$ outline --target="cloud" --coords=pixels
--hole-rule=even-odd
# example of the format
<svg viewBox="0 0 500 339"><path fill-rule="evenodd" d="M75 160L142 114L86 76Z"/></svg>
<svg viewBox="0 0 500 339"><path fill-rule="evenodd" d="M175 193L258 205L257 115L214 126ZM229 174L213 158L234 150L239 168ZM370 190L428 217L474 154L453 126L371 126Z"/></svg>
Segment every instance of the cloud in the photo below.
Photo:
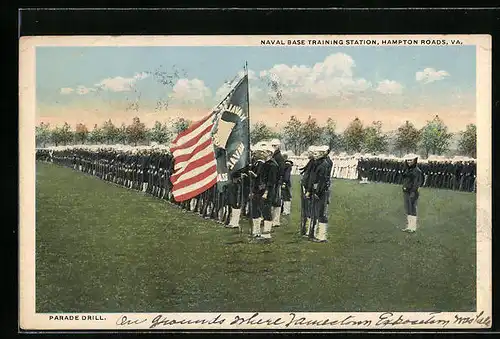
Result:
<svg viewBox="0 0 500 339"><path fill-rule="evenodd" d="M218 88L215 94L215 100L218 102L225 98L225 97L231 90L234 84L232 83L224 83L223 85Z"/></svg>
<svg viewBox="0 0 500 339"><path fill-rule="evenodd" d="M262 83L255 71L249 70L248 74L249 76L249 92L250 100L252 104L261 102L266 100L266 94L262 87ZM217 104L225 98L229 93L237 84L239 80L243 77L244 73L243 71L240 71L237 77L231 81L227 82L223 84L215 91L214 104Z"/></svg>
<svg viewBox="0 0 500 339"><path fill-rule="evenodd" d="M85 95L89 93L95 91L95 89L93 88L88 88L84 86L78 86L76 90L76 93L80 95Z"/></svg>
<svg viewBox="0 0 500 339"><path fill-rule="evenodd" d="M136 81L142 80L150 76L145 71L141 73L136 73L133 77L127 78L119 76L112 78L106 78L94 85L97 87L104 90L108 90L114 92L124 92L131 91L135 85Z"/></svg>
<svg viewBox="0 0 500 339"><path fill-rule="evenodd" d="M243 70L239 71L236 77L230 81L228 81L223 84L216 90L215 95L215 99L219 101L223 99L240 80L244 75L246 73ZM252 70L248 70L248 77L249 83L251 88L258 86L257 80L259 79L256 72ZM262 89L256 88L257 92L258 91Z"/></svg>
<svg viewBox="0 0 500 339"><path fill-rule="evenodd" d="M425 84L433 82L444 79L445 77L450 76L450 74L444 70L437 71L433 68L426 68L422 71L420 71L416 72L416 81L421 82Z"/></svg>
<svg viewBox="0 0 500 339"><path fill-rule="evenodd" d="M129 91L132 89L133 85L136 81L136 79L134 78L124 78L119 76L117 77L111 78L107 78L102 80L99 83L95 84L95 86L105 90L107 90L115 92L124 92Z"/></svg>
<svg viewBox="0 0 500 339"><path fill-rule="evenodd" d="M317 63L311 67L303 65L294 65L290 66L283 64L274 65L271 69L259 72L261 78L277 82L284 95L302 96L306 96L310 98L323 99L334 97L347 97L352 94L365 91L371 88L372 84L364 78L358 78L354 77L354 73L355 63L351 56L343 53L335 53L327 57L321 62Z"/></svg>
<svg viewBox="0 0 500 339"><path fill-rule="evenodd" d="M195 78L196 79L179 79L173 87L172 90L171 97L175 102L190 103L205 103L205 101L211 97L211 92L209 88L205 85L203 81Z"/></svg>
<svg viewBox="0 0 500 339"><path fill-rule="evenodd" d="M73 88L61 88L60 90L60 94L69 94L75 91L74 90Z"/></svg>
<svg viewBox="0 0 500 339"><path fill-rule="evenodd" d="M137 73L134 75L134 79L138 80L142 80L149 77L150 75L151 74L144 72L140 72L142 73Z"/></svg>
<svg viewBox="0 0 500 339"><path fill-rule="evenodd" d="M403 89L403 86L399 83L395 81L385 79L387 80L380 81L377 86L376 91L381 93L384 94L401 94Z"/></svg>

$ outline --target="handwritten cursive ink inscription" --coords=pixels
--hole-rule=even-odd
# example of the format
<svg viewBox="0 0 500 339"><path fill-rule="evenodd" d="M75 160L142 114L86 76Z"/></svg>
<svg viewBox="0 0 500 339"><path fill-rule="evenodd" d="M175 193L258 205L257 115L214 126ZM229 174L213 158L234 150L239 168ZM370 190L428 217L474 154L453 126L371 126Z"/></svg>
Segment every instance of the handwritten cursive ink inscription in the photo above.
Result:
<svg viewBox="0 0 500 339"><path fill-rule="evenodd" d="M147 319L146 318L140 319L130 319L125 315L121 315L116 322L116 325L120 326L135 325L141 324L147 321Z"/></svg>
<svg viewBox="0 0 500 339"><path fill-rule="evenodd" d="M467 324L472 324L476 323L480 325L484 325L488 327L492 326L491 325L491 318L488 316L484 316L484 311L481 311L479 314L474 317L463 317L456 315L455 316L454 324L460 324L458 325Z"/></svg>
<svg viewBox="0 0 500 339"><path fill-rule="evenodd" d="M425 319L416 319L406 318L401 315L396 318L393 313L387 312L380 315L378 320L375 325L384 327L387 326L410 325L439 325L445 327L450 324L450 320L435 318L440 313L430 313L429 317Z"/></svg>
<svg viewBox="0 0 500 339"><path fill-rule="evenodd" d="M279 327L283 328L306 327L333 327L337 326L348 327L372 327L379 328L402 327L446 327L456 325L460 326L477 325L490 327L492 321L490 316L485 315L483 310L479 314L467 316L463 316L458 314L451 315L438 312L432 312L425 315L418 316L410 314L401 314L389 312L385 312L372 319L361 317L357 315L347 315L336 318L324 318L310 317L294 313L282 314L275 317L257 312L247 315L235 315L228 319L221 314L204 318L189 318L189 316L184 317L180 314L159 314L152 319L148 317L142 318L137 318L124 315L120 316L116 322L117 326L130 326L148 323L150 329L165 327L176 327L180 325L201 325L204 327L226 325L230 327L263 327Z"/></svg>
<svg viewBox="0 0 500 339"><path fill-rule="evenodd" d="M210 320L204 319L194 319L196 320L188 319L169 319L161 315L154 317L149 328L154 328L158 326L186 325L191 325L195 324L196 325L200 324L209 325L222 325L226 319L221 317L223 316L219 313L216 317Z"/></svg>
<svg viewBox="0 0 500 339"><path fill-rule="evenodd" d="M230 324L231 325L259 325L278 326L285 323L284 322L281 318L272 319L268 319L258 318L259 314L260 313L254 313L251 317L247 318L241 317L237 315L236 315L234 319Z"/></svg>
<svg viewBox="0 0 500 339"><path fill-rule="evenodd" d="M350 315L344 318L340 319L328 319L330 318L322 319L309 319L305 317L299 317L294 313L290 313L291 319L287 322L286 327L293 326L334 326L338 325L343 326L371 326L371 320L366 320L362 319L356 320L354 316Z"/></svg>

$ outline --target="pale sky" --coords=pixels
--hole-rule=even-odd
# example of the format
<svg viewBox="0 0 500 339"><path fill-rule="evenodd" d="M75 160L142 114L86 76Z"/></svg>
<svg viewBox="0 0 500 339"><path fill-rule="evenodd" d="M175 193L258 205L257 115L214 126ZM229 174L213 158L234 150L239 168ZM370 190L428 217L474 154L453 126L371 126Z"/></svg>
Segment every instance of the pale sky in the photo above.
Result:
<svg viewBox="0 0 500 339"><path fill-rule="evenodd" d="M278 127L293 114L304 120L310 115L322 123L329 117L336 119L339 133L357 116L366 124L381 119L385 130L393 130L408 119L420 128L437 114L444 120L452 132L463 130L467 124L476 122L475 102L476 84L475 46L348 47L256 47L37 47L37 122L48 122L53 125L85 123L89 128L110 119L117 125L131 123L134 115L150 126L157 120L164 121L180 116L195 120L204 115L223 98L229 89L225 81L234 80L242 71L244 63L248 60L250 80L250 123L260 121ZM266 82L271 77L279 81L286 106L275 108L269 102L271 94ZM174 76L171 84L163 85L154 73L158 70ZM168 108L157 109L157 101L168 102ZM126 109L135 101L138 110Z"/></svg>

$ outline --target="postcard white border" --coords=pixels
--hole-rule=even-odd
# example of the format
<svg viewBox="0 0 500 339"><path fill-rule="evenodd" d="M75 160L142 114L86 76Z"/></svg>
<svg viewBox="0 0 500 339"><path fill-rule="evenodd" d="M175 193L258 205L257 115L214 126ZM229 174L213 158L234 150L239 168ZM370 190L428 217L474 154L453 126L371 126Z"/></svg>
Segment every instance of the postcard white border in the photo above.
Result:
<svg viewBox="0 0 500 339"><path fill-rule="evenodd" d="M150 329L155 319L166 320L153 329L167 330L180 329L185 330L256 329L277 330L290 329L353 330L378 329L383 330L406 329L471 329L490 328L492 312L491 213L491 103L492 81L491 35L295 35L251 36L213 36L50 36L24 37L20 38L19 135L20 205L19 268L20 328L24 330L115 330ZM464 45L476 45L476 68L477 158L477 275L476 288L477 312L447 312L441 313L415 312L404 313L387 310L375 313L256 313L196 313L155 313L43 314L35 312L35 139L35 114L36 110L35 81L36 68L35 48L41 46L261 46L262 39L271 40L307 39L352 40L432 40L459 41ZM54 315L66 317L78 316L79 320L53 320ZM124 320L123 316L127 317L129 324L120 326L116 324ZM235 317L247 318L247 321L234 323ZM396 46L407 46L416 44L401 42ZM199 323L203 318L206 323Z"/></svg>

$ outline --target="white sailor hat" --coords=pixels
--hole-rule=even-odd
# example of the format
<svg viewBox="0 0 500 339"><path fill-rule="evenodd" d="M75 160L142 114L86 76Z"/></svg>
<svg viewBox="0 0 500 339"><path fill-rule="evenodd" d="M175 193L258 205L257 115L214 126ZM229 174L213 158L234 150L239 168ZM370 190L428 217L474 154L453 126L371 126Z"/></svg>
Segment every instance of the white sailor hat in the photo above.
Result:
<svg viewBox="0 0 500 339"><path fill-rule="evenodd" d="M254 152L265 153L273 153L274 151L274 149L270 146L266 144L258 144L260 143L256 144L254 148L253 149Z"/></svg>
<svg viewBox="0 0 500 339"><path fill-rule="evenodd" d="M275 139L270 140L269 143L272 146L279 146L281 145L281 141L280 140L275 138Z"/></svg>
<svg viewBox="0 0 500 339"><path fill-rule="evenodd" d="M420 157L416 154L412 153L408 154L406 154L403 158L403 160L414 160L419 158Z"/></svg>
<svg viewBox="0 0 500 339"><path fill-rule="evenodd" d="M319 152L328 152L329 150L329 146L327 145L322 145L320 146L316 146L316 151Z"/></svg>

